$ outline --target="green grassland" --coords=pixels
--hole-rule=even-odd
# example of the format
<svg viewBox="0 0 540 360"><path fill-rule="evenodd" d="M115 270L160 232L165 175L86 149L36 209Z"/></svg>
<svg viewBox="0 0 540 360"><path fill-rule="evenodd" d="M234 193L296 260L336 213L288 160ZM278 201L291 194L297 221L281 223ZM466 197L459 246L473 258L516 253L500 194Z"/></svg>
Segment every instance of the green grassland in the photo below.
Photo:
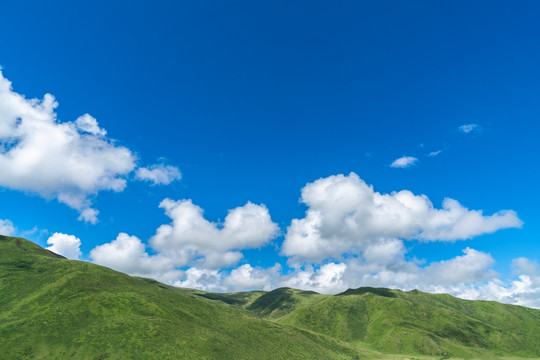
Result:
<svg viewBox="0 0 540 360"><path fill-rule="evenodd" d="M66 260L24 239L0 237L0 359L303 359L340 359L363 358L369 352L324 335L268 321L248 314L243 310L195 295L191 292L167 286L154 281L131 277L99 266L83 262Z"/></svg>
<svg viewBox="0 0 540 360"><path fill-rule="evenodd" d="M0 359L397 359L481 358L486 359L540 358L540 311L492 302L464 301L450 296L382 289L360 288L334 296L286 288L266 292L260 291L220 294L171 287L153 280L133 277L90 263L67 260L24 239L0 236Z"/></svg>

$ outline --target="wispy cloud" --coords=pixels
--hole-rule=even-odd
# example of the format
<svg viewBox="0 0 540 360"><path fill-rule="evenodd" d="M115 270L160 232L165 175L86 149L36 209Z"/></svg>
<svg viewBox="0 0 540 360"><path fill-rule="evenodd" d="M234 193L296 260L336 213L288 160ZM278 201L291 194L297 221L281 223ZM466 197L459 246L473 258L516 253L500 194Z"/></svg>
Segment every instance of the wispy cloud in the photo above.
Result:
<svg viewBox="0 0 540 360"><path fill-rule="evenodd" d="M472 124L467 124L459 126L459 130L466 134L469 133L479 131L481 130L481 128L478 124L474 124L474 123Z"/></svg>
<svg viewBox="0 0 540 360"><path fill-rule="evenodd" d="M148 167L142 167L137 169L135 175L138 180L151 182L155 185L167 185L176 180L181 179L181 174L180 170L176 167L168 165L159 164L155 164Z"/></svg>
<svg viewBox="0 0 540 360"><path fill-rule="evenodd" d="M439 150L437 151L433 151L428 154L429 157L435 157L439 155L442 151L443 150Z"/></svg>
<svg viewBox="0 0 540 360"><path fill-rule="evenodd" d="M404 156L395 160L394 160L390 166L396 168L406 168L412 166L418 162L418 159L415 157L408 156Z"/></svg>

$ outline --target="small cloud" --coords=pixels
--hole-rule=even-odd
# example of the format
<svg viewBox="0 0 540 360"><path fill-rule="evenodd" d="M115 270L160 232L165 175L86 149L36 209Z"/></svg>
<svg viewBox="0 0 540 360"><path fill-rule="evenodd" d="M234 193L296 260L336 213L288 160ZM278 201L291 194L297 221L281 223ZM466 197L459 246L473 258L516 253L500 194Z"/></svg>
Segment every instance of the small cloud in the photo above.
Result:
<svg viewBox="0 0 540 360"><path fill-rule="evenodd" d="M480 131L481 127L477 124L468 124L460 126L459 125L459 130L466 134L475 131Z"/></svg>
<svg viewBox="0 0 540 360"><path fill-rule="evenodd" d="M20 236L25 238L29 236L39 232L41 230L36 226L35 226L31 229L20 232Z"/></svg>
<svg viewBox="0 0 540 360"><path fill-rule="evenodd" d="M441 153L442 151L443 150L439 150L437 151L433 151L428 154L429 157L435 157Z"/></svg>
<svg viewBox="0 0 540 360"><path fill-rule="evenodd" d="M394 160L390 166L396 168L406 168L414 165L419 160L415 157L408 156L404 156L395 160Z"/></svg>
<svg viewBox="0 0 540 360"><path fill-rule="evenodd" d="M7 219L0 219L0 235L10 236L15 234L16 230L15 227L11 221Z"/></svg>
<svg viewBox="0 0 540 360"><path fill-rule="evenodd" d="M84 221L92 224L96 224L98 222L98 218L97 217L99 213L99 211L95 209L91 208L87 208L81 212L79 217L78 218L79 221Z"/></svg>
<svg viewBox="0 0 540 360"><path fill-rule="evenodd" d="M176 167L168 165L156 164L149 167L138 168L135 175L138 180L145 181L149 181L153 183L153 185L167 185L176 180L181 179L181 174L180 170Z"/></svg>
<svg viewBox="0 0 540 360"><path fill-rule="evenodd" d="M80 239L72 235L65 234L61 233L55 233L47 240L47 244L52 245L46 248L46 249L70 259L78 260L81 255L80 247L81 243Z"/></svg>

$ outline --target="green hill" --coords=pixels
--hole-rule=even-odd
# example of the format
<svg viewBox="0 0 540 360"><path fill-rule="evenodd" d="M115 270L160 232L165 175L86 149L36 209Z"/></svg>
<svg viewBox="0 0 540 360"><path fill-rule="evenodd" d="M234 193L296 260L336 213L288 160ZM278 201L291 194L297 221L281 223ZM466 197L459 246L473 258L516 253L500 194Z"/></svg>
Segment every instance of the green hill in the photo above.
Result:
<svg viewBox="0 0 540 360"><path fill-rule="evenodd" d="M0 236L0 359L321 359L418 359L473 358L494 359L522 357L540 358L540 310L483 301L465 301L450 296L374 288L351 289L335 296L281 287L269 292L258 291L220 294L171 287L153 280L133 277L90 263L68 260L24 239Z"/></svg>
<svg viewBox="0 0 540 360"><path fill-rule="evenodd" d="M326 336L264 320L248 314L244 310L197 296L188 291L167 286L151 280L136 278L85 262L67 260L23 239L0 236L0 359L306 359L341 359L362 358L368 352Z"/></svg>
<svg viewBox="0 0 540 360"><path fill-rule="evenodd" d="M523 307L484 301L469 301L442 294L427 294L416 290L409 292L379 288L366 288L350 289L335 296L319 294L284 288L271 291L254 300L246 309L251 310L265 318L273 319L277 322L327 335L350 343L386 353L420 354L444 357L449 356L464 358L480 357L489 359L500 356L540 357L540 311Z"/></svg>

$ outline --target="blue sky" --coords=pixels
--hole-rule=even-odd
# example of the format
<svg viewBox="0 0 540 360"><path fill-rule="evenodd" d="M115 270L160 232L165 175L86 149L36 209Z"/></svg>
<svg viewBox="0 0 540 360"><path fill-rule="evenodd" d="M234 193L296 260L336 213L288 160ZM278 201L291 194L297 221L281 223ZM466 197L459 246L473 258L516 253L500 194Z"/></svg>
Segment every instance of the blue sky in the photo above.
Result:
<svg viewBox="0 0 540 360"><path fill-rule="evenodd" d="M70 255L179 285L221 291L289 285L329 292L365 285L389 286L449 292L467 298L487 298L539 307L540 275L537 264L540 254L538 139L540 111L540 30L536 19L540 6L535 1L412 2L285 2L213 1L95 2L87 3L19 1L4 4L0 17L0 64L3 69L4 101L0 103L0 141L2 145L0 168L0 217L5 231L63 251L81 248ZM403 190L428 197L430 202L420 215L390 195ZM292 222L299 220L298 234L306 234L310 210L317 214L320 225L309 228L317 234L295 243ZM383 196L388 212L376 212L378 205L354 198L360 194L372 197L364 182ZM321 190L319 197L299 202L302 189L322 189L331 183L343 196ZM29 124L43 114L48 120L47 131L34 126L18 127L16 117ZM461 217L442 208L445 197L459 201ZM28 100L42 99L50 93L59 105L53 109ZM15 156L18 147L44 156ZM226 222L227 213L235 208L239 223ZM40 106L39 115L23 115ZM522 292L513 281L528 285ZM191 233L178 224L191 224ZM462 276L448 280L448 272ZM445 225L434 225L441 216ZM169 226L169 235L158 233Z"/></svg>

